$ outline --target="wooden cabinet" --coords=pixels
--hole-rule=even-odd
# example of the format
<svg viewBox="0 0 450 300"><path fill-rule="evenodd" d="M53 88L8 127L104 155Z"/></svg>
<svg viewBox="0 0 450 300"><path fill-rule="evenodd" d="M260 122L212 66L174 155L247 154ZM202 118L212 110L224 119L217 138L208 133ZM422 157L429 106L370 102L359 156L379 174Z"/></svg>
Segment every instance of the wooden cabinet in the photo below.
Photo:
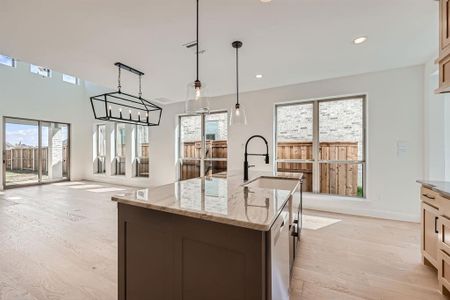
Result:
<svg viewBox="0 0 450 300"><path fill-rule="evenodd" d="M440 0L439 11L440 9L440 18L439 22L440 30L440 43L439 47L440 51L437 61L439 65L439 87L436 93L446 93L450 92L450 0Z"/></svg>
<svg viewBox="0 0 450 300"><path fill-rule="evenodd" d="M448 291L450 290L450 257L447 253L443 251L439 251L439 258L438 256L439 262L438 275L440 287L441 287L441 292L446 295L449 295Z"/></svg>
<svg viewBox="0 0 450 300"><path fill-rule="evenodd" d="M430 205L426 203L422 202L422 252L424 263L429 264L437 268L438 244L438 230L439 212L437 208Z"/></svg>
<svg viewBox="0 0 450 300"><path fill-rule="evenodd" d="M444 197L439 193L426 186L422 186L420 195L421 203L421 235L422 247L421 251L424 264L431 266L437 269L440 290L443 295L450 296L450 208L450 198Z"/></svg>
<svg viewBox="0 0 450 300"><path fill-rule="evenodd" d="M440 0L440 51L441 53L446 51L448 46L450 45L450 29L449 14L449 10L450 0Z"/></svg>

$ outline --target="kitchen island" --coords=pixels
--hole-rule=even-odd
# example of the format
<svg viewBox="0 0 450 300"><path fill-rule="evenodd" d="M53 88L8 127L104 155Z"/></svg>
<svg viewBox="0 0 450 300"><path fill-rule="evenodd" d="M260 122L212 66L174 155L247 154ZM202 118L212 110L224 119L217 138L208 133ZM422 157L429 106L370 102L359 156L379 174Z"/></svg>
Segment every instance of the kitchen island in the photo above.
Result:
<svg viewBox="0 0 450 300"><path fill-rule="evenodd" d="M181 181L151 189L144 189L128 194L114 196L113 200L118 202L119 280L119 299L196 299L272 299L280 300L289 298L289 285L291 270L295 257L301 221L301 194L302 174L254 172L250 174L250 181L243 183L241 174L229 175L225 178L205 177Z"/></svg>

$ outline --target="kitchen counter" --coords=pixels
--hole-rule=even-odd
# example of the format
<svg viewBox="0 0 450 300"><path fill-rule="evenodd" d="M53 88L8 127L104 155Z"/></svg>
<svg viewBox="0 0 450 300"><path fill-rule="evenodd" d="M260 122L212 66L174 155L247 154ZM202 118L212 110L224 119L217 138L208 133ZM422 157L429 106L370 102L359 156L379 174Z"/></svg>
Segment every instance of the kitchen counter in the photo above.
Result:
<svg viewBox="0 0 450 300"><path fill-rule="evenodd" d="M268 231L291 195L291 191L266 188L248 187L244 186L241 172L229 172L226 178L219 176L197 178L181 181L150 189L141 189L131 193L116 195L111 200L124 204L200 219L251 229L263 231ZM260 177L273 177L284 179L299 180L299 185L303 175L298 173L251 172L249 177L253 179Z"/></svg>
<svg viewBox="0 0 450 300"><path fill-rule="evenodd" d="M417 182L430 189L438 193L442 196L446 198L450 198L450 182L440 181L419 180L417 180L417 181Z"/></svg>

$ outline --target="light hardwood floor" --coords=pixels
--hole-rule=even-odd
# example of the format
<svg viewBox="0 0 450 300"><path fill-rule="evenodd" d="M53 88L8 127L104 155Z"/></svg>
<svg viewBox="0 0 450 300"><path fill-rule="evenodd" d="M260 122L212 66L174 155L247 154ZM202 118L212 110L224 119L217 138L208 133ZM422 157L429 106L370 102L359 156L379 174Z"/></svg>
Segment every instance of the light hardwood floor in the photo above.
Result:
<svg viewBox="0 0 450 300"><path fill-rule="evenodd" d="M437 275L434 270L422 264L420 252L420 224L384 220L312 211L305 211L308 220L305 225L309 227L319 228L315 230L305 229L302 234L299 259L295 262L293 278L293 295L295 299L315 300L320 299L393 299L398 300L445 299L438 291ZM331 225L320 228L323 224L337 222Z"/></svg>
<svg viewBox="0 0 450 300"><path fill-rule="evenodd" d="M117 213L116 204L110 201L111 194L123 192L102 190L110 185L100 183L85 182L75 185L49 185L17 189L0 192L0 299L117 299ZM295 264L292 299L428 299L443 299L437 291L436 274L428 267L422 265L420 258L419 224L414 224L310 211L306 211L307 219L305 226L314 229L304 229L300 246L300 255Z"/></svg>

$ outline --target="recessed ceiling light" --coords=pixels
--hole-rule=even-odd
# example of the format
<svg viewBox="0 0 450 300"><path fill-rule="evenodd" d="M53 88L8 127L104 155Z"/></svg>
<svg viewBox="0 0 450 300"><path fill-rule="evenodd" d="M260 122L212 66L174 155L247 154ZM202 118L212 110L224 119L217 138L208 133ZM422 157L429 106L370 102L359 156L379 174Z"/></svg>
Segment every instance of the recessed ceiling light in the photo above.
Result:
<svg viewBox="0 0 450 300"><path fill-rule="evenodd" d="M353 41L354 44L356 45L361 44L367 41L367 37L363 36L361 37L355 38Z"/></svg>
<svg viewBox="0 0 450 300"><path fill-rule="evenodd" d="M273 0L260 0L260 2L264 3L268 3L272 1Z"/></svg>
<svg viewBox="0 0 450 300"><path fill-rule="evenodd" d="M259 79L263 78L263 75L262 74L258 74L257 73L256 78Z"/></svg>

